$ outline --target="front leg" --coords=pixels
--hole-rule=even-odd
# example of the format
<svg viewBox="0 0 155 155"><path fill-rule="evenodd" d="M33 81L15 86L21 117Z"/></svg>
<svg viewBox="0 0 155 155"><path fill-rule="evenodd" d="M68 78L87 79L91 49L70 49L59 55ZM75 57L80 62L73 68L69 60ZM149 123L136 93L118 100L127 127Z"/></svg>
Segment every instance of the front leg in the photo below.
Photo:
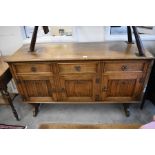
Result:
<svg viewBox="0 0 155 155"><path fill-rule="evenodd" d="M41 104L39 103L35 103L37 104L31 104L34 106L33 115L35 117L36 117L39 111L40 107Z"/></svg>
<svg viewBox="0 0 155 155"><path fill-rule="evenodd" d="M126 116L129 117L130 115L130 113L129 104L124 103L123 105Z"/></svg>

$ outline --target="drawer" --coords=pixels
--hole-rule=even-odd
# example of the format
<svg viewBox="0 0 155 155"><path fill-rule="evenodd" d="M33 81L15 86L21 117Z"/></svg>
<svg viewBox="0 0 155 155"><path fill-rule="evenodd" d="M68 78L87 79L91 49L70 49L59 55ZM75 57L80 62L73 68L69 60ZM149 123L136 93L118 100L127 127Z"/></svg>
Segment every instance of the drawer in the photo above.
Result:
<svg viewBox="0 0 155 155"><path fill-rule="evenodd" d="M62 74L77 73L97 73L98 71L98 63L96 62L97 63L91 62L93 63L89 62L91 63L58 63L59 73Z"/></svg>
<svg viewBox="0 0 155 155"><path fill-rule="evenodd" d="M132 71L138 71L143 72L145 69L145 64L147 64L143 61L141 62L137 62L133 61L135 62L131 62L125 61L127 62L105 62L104 71L105 72L110 72L119 71L123 72Z"/></svg>
<svg viewBox="0 0 155 155"><path fill-rule="evenodd" d="M28 63L30 64L26 63L16 63L18 64L14 64L14 68L16 72L16 73L20 74L21 72L21 74L36 73L42 73L40 72L44 73L48 73L51 72L51 64L37 63Z"/></svg>

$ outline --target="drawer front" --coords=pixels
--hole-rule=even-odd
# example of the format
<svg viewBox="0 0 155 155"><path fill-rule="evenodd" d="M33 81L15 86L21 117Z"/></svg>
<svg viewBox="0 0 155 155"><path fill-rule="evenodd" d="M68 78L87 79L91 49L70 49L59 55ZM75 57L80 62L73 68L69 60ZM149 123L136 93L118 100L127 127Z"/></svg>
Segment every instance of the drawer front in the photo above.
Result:
<svg viewBox="0 0 155 155"><path fill-rule="evenodd" d="M103 71L106 72L112 72L116 71L125 72L130 71L128 72L132 71L136 71L143 72L145 69L145 64L147 64L143 61L144 62L129 62L125 61L127 62L105 62L105 65Z"/></svg>
<svg viewBox="0 0 155 155"><path fill-rule="evenodd" d="M96 62L97 63L91 62L93 63L89 62L91 63L58 63L59 73L59 74L63 74L76 73L97 73L98 71L98 63Z"/></svg>
<svg viewBox="0 0 155 155"><path fill-rule="evenodd" d="M22 73L20 74L36 73L47 73L51 72L51 66L50 64L36 63L29 63L31 64L25 63L17 63L19 64L14 64L14 67L17 74L18 74Z"/></svg>

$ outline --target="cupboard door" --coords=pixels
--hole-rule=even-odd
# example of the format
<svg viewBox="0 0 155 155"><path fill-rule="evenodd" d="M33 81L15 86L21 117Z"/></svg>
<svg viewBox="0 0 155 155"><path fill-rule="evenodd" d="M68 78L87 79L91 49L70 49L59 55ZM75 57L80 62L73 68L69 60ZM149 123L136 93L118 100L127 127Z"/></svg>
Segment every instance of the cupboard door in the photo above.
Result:
<svg viewBox="0 0 155 155"><path fill-rule="evenodd" d="M100 96L99 91L99 79L96 79L96 76L87 74L89 75L68 75L60 76L59 78L61 87L63 91L61 92L62 96L61 100L64 101L84 102L97 101L98 101ZM91 102L93 103L95 102Z"/></svg>
<svg viewBox="0 0 155 155"><path fill-rule="evenodd" d="M35 102L37 103L44 102L48 102L55 101L56 99L56 94L52 91L55 89L54 82L52 77L37 76L33 76L29 75L30 76L18 76L17 84L20 89L22 89L21 94L25 102L26 101L27 101L31 103Z"/></svg>
<svg viewBox="0 0 155 155"><path fill-rule="evenodd" d="M104 75L102 81L102 89L101 87L102 95L102 100L107 101L137 101L140 99L143 87L143 82L144 82L141 74L131 73L129 74L119 74L121 75L114 74Z"/></svg>

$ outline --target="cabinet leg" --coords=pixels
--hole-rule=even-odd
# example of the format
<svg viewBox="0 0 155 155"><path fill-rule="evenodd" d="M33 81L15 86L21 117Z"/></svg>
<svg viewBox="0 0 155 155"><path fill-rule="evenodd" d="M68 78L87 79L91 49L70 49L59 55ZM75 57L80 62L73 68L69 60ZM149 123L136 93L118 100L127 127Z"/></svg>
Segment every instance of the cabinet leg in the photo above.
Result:
<svg viewBox="0 0 155 155"><path fill-rule="evenodd" d="M9 103L13 113L17 121L20 121L18 114L12 102L12 101Z"/></svg>
<svg viewBox="0 0 155 155"><path fill-rule="evenodd" d="M123 104L124 110L127 117L131 116L130 115L130 113L129 104Z"/></svg>
<svg viewBox="0 0 155 155"><path fill-rule="evenodd" d="M37 104L32 104L34 107L33 116L36 117L39 111L40 107L41 104L39 103Z"/></svg>

